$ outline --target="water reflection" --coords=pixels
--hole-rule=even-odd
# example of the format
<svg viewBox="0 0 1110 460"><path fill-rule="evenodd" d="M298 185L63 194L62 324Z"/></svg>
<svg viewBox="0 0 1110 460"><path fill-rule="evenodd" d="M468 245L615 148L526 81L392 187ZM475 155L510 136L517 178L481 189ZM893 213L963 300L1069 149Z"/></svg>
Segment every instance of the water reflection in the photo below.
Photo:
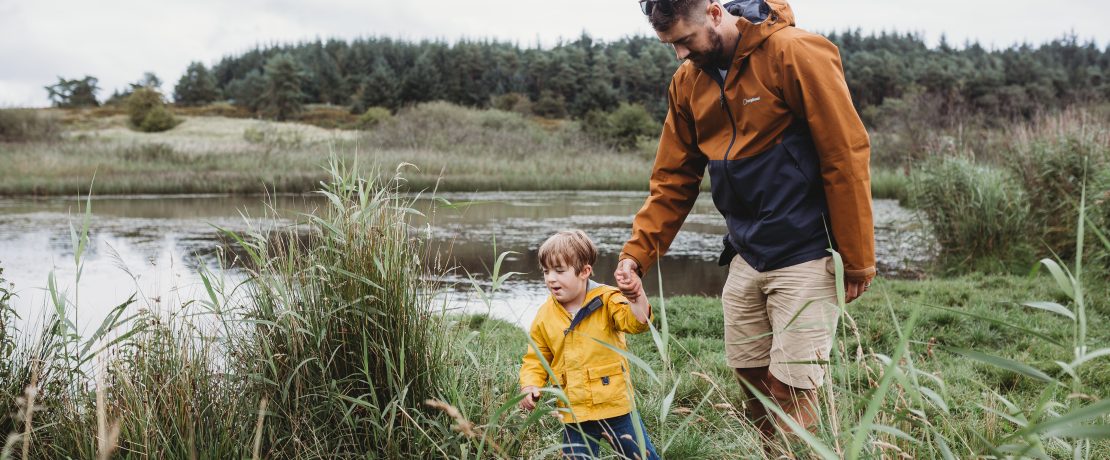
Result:
<svg viewBox="0 0 1110 460"><path fill-rule="evenodd" d="M71 284L76 275L70 225L80 228L84 203L71 199L0 199L0 266L5 267L5 277L16 284L19 296L15 304L24 318L36 319L48 299L42 289L51 270L71 296L79 294L78 324L82 329L98 323L106 312L138 290L141 301L165 306L180 305L204 295L197 269L208 266L232 283L245 277L238 264L221 271L216 265L219 254L236 255L236 245L217 231L217 227L236 231L285 229L305 220L303 214L318 212L326 203L316 195L304 196L244 197L214 196L105 197L93 198L90 237L80 291ZM600 253L595 280L613 284L612 273L621 247L630 234L630 222L645 198L641 192L528 192L516 193L445 194L434 200L421 196L414 205L427 216L415 224L430 235L429 251L444 257L443 291L436 301L441 308L457 311L484 311L526 325L545 296L535 252L541 242L554 231L571 227L584 229L598 244ZM649 295L718 295L727 273L715 264L725 226L707 196L699 201L665 258L659 264L663 278L661 290L654 270L645 281ZM915 217L892 201L878 200L875 209L880 270L887 276L913 273L929 258ZM498 252L512 251L501 270L518 272L491 301L476 295L471 281L488 290L490 270Z"/></svg>

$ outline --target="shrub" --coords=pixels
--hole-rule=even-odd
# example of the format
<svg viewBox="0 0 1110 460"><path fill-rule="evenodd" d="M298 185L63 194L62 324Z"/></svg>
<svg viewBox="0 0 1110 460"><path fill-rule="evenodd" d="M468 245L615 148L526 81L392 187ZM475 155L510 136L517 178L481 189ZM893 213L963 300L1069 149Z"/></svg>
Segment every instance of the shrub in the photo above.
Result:
<svg viewBox="0 0 1110 460"><path fill-rule="evenodd" d="M219 116L231 118L250 118L252 115L250 111L243 107L237 106L227 102L219 102L197 107L189 107L175 106L173 112L180 115L197 116Z"/></svg>
<svg viewBox="0 0 1110 460"><path fill-rule="evenodd" d="M940 248L939 261L948 269L963 270L967 269L1006 270L1019 266L1026 267L1029 259L1030 228L1028 222L1030 211L1026 194L1007 171L974 164L968 160L960 158L944 158L928 162L912 176L911 195L914 206L924 211Z"/></svg>
<svg viewBox="0 0 1110 460"><path fill-rule="evenodd" d="M1110 192L1110 148L1096 136L1084 135L1076 132L1049 138L1031 139L1018 143L1011 155L1010 168L1026 192L1031 212L1030 217L1034 242L1045 247L1066 260L1072 260L1075 255L1075 236L1078 226L1078 214L1079 200L1085 184L1088 198L1088 217L1096 227L1106 228L1108 221L1106 197Z"/></svg>
<svg viewBox="0 0 1110 460"><path fill-rule="evenodd" d="M127 100L127 110L130 122L133 127L144 132L160 132L170 130L179 123L166 108L162 95L153 89L144 87L137 88Z"/></svg>
<svg viewBox="0 0 1110 460"><path fill-rule="evenodd" d="M630 150L636 147L642 138L658 135L660 128L659 124L655 122L647 111L642 105L622 103L618 108L609 113L596 110L588 112L582 121L582 131L601 142L622 150Z"/></svg>
<svg viewBox="0 0 1110 460"><path fill-rule="evenodd" d="M292 129L283 129L271 123L262 123L262 124L249 127L244 130L243 136L245 140L253 144L260 144L271 149L275 148L282 149L299 147L303 144L304 139L301 133Z"/></svg>
<svg viewBox="0 0 1110 460"><path fill-rule="evenodd" d="M359 126L363 128L372 128L390 120L392 115L388 108L374 106L367 109L359 118Z"/></svg>
<svg viewBox="0 0 1110 460"><path fill-rule="evenodd" d="M609 115L611 130L610 137L619 149L633 149L641 138L659 134L661 128L651 117L645 108L639 104L629 104L623 103Z"/></svg>
<svg viewBox="0 0 1110 460"><path fill-rule="evenodd" d="M347 109L336 106L320 104L309 106L295 117L295 121L327 129L350 129L358 126L358 116L350 114Z"/></svg>
<svg viewBox="0 0 1110 460"><path fill-rule="evenodd" d="M532 106L532 102L526 95L519 93L512 92L495 96L491 98L491 106L495 109L510 112L516 112L525 115L529 115L533 113Z"/></svg>
<svg viewBox="0 0 1110 460"><path fill-rule="evenodd" d="M146 132L160 132L167 131L175 127L180 122L163 106L158 106L147 113L142 122L138 126L141 131Z"/></svg>
<svg viewBox="0 0 1110 460"><path fill-rule="evenodd" d="M34 109L1 109L0 114L0 142L22 142L52 140L60 138L61 130L61 124L57 118Z"/></svg>
<svg viewBox="0 0 1110 460"><path fill-rule="evenodd" d="M544 91L536 102L532 105L532 110L536 115L547 118L566 118L567 115L566 102L564 97L549 91Z"/></svg>

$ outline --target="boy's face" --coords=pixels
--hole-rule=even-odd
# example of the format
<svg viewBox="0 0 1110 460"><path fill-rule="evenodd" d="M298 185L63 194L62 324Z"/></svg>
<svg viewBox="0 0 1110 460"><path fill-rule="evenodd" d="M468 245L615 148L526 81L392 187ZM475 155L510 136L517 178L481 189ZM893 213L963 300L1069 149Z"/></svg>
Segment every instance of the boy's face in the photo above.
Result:
<svg viewBox="0 0 1110 460"><path fill-rule="evenodd" d="M578 272L571 266L559 261L558 263L548 267L543 267L544 282L551 293L563 306L574 308L580 306L568 304L575 301L581 302L580 297L584 296L585 292L592 269L591 265L586 265Z"/></svg>

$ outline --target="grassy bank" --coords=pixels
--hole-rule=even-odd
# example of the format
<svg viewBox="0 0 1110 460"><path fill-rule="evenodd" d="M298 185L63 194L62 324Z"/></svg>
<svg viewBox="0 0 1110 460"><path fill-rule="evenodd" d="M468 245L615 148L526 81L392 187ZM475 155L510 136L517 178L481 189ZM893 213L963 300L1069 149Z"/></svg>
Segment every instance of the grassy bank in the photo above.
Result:
<svg viewBox="0 0 1110 460"><path fill-rule="evenodd" d="M1019 305L1030 299L1050 299L1060 297L1045 278L969 276L943 280L923 281L880 280L868 295L849 306L848 324L837 345L847 361L833 366L837 382L832 393L821 394L827 431L836 422L844 429L858 425L865 406L874 395L889 358L899 346L899 323L903 328L916 309L921 311L901 365L913 369L908 378L937 379L929 384L946 403L943 411L927 403L920 406L940 433L952 442L955 458L968 458L988 451L1018 429L1013 422L1016 412L1005 407L1011 403L1018 408L1036 407L1046 388L1034 379L944 349L949 347L1014 358L1049 372L1065 350L1044 346L1044 342L1017 328L1025 328L1066 343L1072 324L1065 318ZM742 415L742 390L725 361L720 300L715 298L683 297L666 300L672 344L670 362L664 362L650 334L630 337L630 350L663 376L660 384L643 372L635 373L638 403L657 447L662 446L664 458L762 458L756 431ZM462 393L486 395L508 394L516 390L513 375L519 366L519 356L528 345L524 334L513 325L479 316L458 319L455 327L466 332L454 347L470 351L455 365L479 367L479 375L500 376L479 379ZM940 455L929 447L922 433L900 425L915 407L911 390L903 387L890 396L894 401L880 412L878 419L906 431L915 441L890 433L877 433L868 440L871 451L865 458L895 457L926 458ZM1089 367L1083 376L1090 392L1082 396L1105 401L1110 383L1110 367L1098 365ZM559 443L557 421L526 432L523 453ZM1100 311L1088 312L1090 324L1100 324L1110 318L1105 291L1089 299ZM466 414L481 422L497 411L502 399L491 398L486 405ZM1102 346L1110 342L1110 328L1098 325L1087 339ZM1095 443L1092 459L1110 455L1110 442ZM673 388L675 392L667 414L660 411ZM505 442L520 435L503 431ZM1048 455L1057 458L1065 453L1054 449ZM804 457L795 445L793 456ZM972 316L993 318L996 324ZM521 413L515 423L523 424Z"/></svg>

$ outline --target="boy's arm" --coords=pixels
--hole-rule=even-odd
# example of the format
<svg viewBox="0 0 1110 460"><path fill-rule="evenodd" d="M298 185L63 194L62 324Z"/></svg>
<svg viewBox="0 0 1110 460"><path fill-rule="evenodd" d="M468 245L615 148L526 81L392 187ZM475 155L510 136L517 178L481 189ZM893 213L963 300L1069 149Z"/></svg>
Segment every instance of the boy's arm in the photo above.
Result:
<svg viewBox="0 0 1110 460"><path fill-rule="evenodd" d="M646 294L641 286L639 293L635 301L630 301L622 294L614 294L610 299L610 306L614 325L616 329L628 333L637 334L648 330L650 321L652 320L653 314L652 310L648 302Z"/></svg>
<svg viewBox="0 0 1110 460"><path fill-rule="evenodd" d="M532 343L529 344L527 351L523 357L521 367L519 373L520 388L533 387L541 387L545 386L549 378L547 371L545 369L540 359L541 355L550 367L553 355L538 320L533 322L530 333Z"/></svg>

